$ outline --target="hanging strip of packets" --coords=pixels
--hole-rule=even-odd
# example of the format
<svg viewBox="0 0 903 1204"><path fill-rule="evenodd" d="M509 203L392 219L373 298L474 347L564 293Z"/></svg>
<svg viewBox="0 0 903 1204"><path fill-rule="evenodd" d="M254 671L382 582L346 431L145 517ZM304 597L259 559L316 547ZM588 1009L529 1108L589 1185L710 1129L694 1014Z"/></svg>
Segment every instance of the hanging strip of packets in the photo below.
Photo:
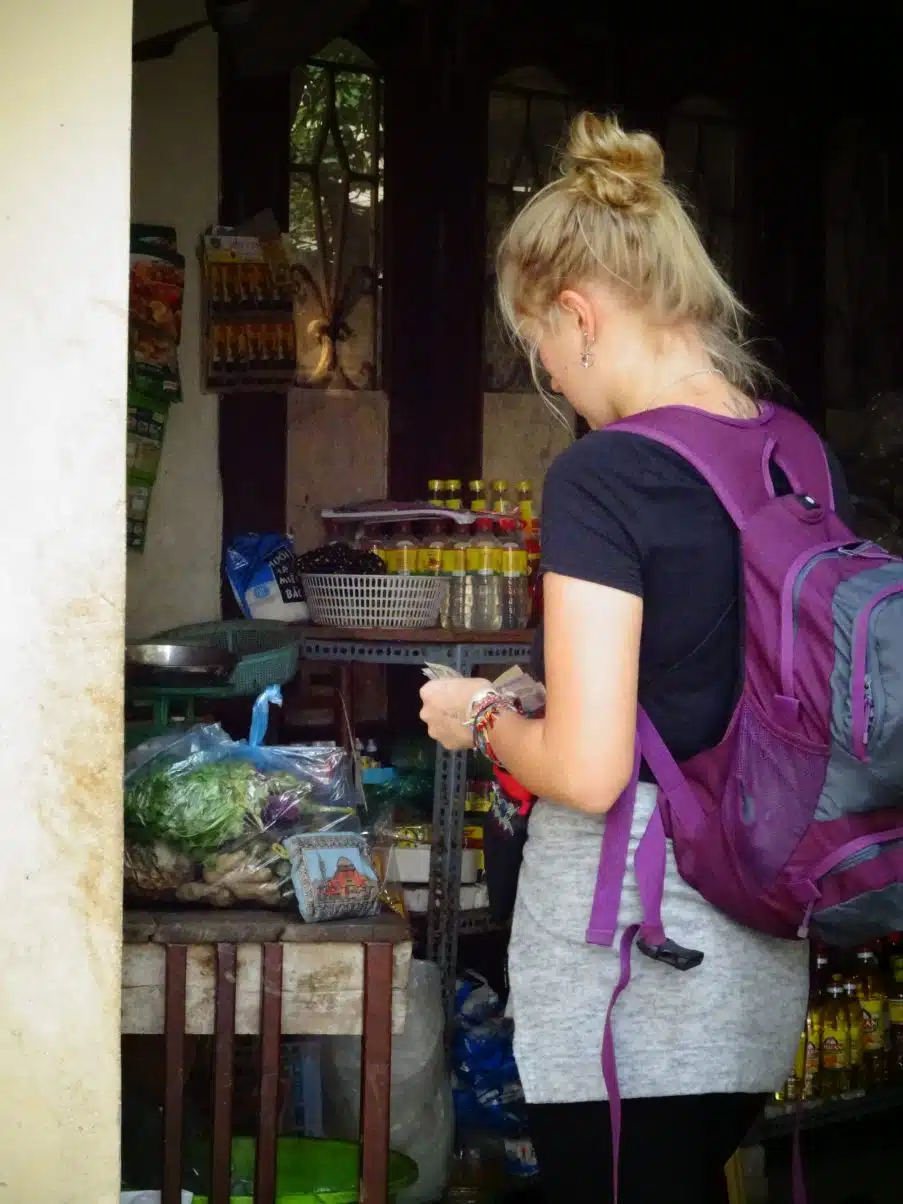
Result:
<svg viewBox="0 0 903 1204"><path fill-rule="evenodd" d="M250 389L284 390L291 387L295 379L296 359L291 275L287 256L263 245L259 237L212 233L203 239L202 258L205 311L204 358L205 389L212 392L246 391Z"/></svg>

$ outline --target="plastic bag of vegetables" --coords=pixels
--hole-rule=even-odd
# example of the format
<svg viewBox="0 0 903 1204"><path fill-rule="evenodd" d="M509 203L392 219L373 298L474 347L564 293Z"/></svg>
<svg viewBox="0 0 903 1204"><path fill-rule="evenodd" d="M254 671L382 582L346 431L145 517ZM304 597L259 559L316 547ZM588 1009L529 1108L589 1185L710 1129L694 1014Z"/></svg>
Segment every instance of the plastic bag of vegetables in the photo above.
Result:
<svg viewBox="0 0 903 1204"><path fill-rule="evenodd" d="M306 771L300 759L263 745L270 703L282 703L278 687L271 687L255 703L249 741L234 741L217 725L207 725L153 741L134 750L126 762L124 802L126 843L125 884L127 897L137 900L170 900L224 907L233 905L280 906L293 901L289 860L283 843L289 836L309 832L358 832L360 828L354 792L324 794L320 778Z"/></svg>

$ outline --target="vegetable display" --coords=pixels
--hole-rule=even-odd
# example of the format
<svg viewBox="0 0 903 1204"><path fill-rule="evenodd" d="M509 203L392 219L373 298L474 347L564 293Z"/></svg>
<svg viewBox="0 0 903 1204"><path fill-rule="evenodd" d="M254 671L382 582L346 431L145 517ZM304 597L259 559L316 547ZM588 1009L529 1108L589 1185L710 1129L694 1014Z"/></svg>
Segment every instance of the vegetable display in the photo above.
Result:
<svg viewBox="0 0 903 1204"><path fill-rule="evenodd" d="M128 755L124 791L125 850L124 879L126 897L138 901L170 901L220 907L236 905L278 907L294 903L290 861L284 841L306 833L360 831L354 781L345 751L329 745L276 748L263 746L266 707L257 708L250 742L235 742L217 725L204 725L147 742Z"/></svg>

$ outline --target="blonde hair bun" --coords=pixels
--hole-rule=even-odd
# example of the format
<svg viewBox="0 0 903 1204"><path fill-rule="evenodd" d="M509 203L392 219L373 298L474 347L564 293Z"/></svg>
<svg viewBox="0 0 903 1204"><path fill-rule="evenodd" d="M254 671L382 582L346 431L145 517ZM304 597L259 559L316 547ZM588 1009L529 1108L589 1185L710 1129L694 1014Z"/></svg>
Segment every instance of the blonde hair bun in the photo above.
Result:
<svg viewBox="0 0 903 1204"><path fill-rule="evenodd" d="M572 121L568 143L562 162L565 179L565 187L610 208L629 212L635 216L648 216L659 210L667 190L664 180L664 154L658 141L646 132L625 132L616 117L612 115L601 118L590 112L583 112Z"/></svg>

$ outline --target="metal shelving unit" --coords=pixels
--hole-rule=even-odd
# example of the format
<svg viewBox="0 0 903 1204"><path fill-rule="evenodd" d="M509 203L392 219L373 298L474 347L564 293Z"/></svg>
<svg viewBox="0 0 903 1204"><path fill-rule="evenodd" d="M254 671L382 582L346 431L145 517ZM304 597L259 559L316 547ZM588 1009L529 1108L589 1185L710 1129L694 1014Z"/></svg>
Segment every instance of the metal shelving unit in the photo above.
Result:
<svg viewBox="0 0 903 1204"><path fill-rule="evenodd" d="M478 665L496 664L505 666L529 661L533 632L485 633L459 633L440 630L408 631L379 631L305 627L301 631L301 656L310 661L422 666L426 661L449 665L463 676L470 676ZM439 965L447 1009L452 1007L459 934L492 931L496 927L486 911L471 913L460 911L459 900L467 770L467 752L448 752L437 747L433 810L433 842L431 854L427 922L427 956Z"/></svg>

